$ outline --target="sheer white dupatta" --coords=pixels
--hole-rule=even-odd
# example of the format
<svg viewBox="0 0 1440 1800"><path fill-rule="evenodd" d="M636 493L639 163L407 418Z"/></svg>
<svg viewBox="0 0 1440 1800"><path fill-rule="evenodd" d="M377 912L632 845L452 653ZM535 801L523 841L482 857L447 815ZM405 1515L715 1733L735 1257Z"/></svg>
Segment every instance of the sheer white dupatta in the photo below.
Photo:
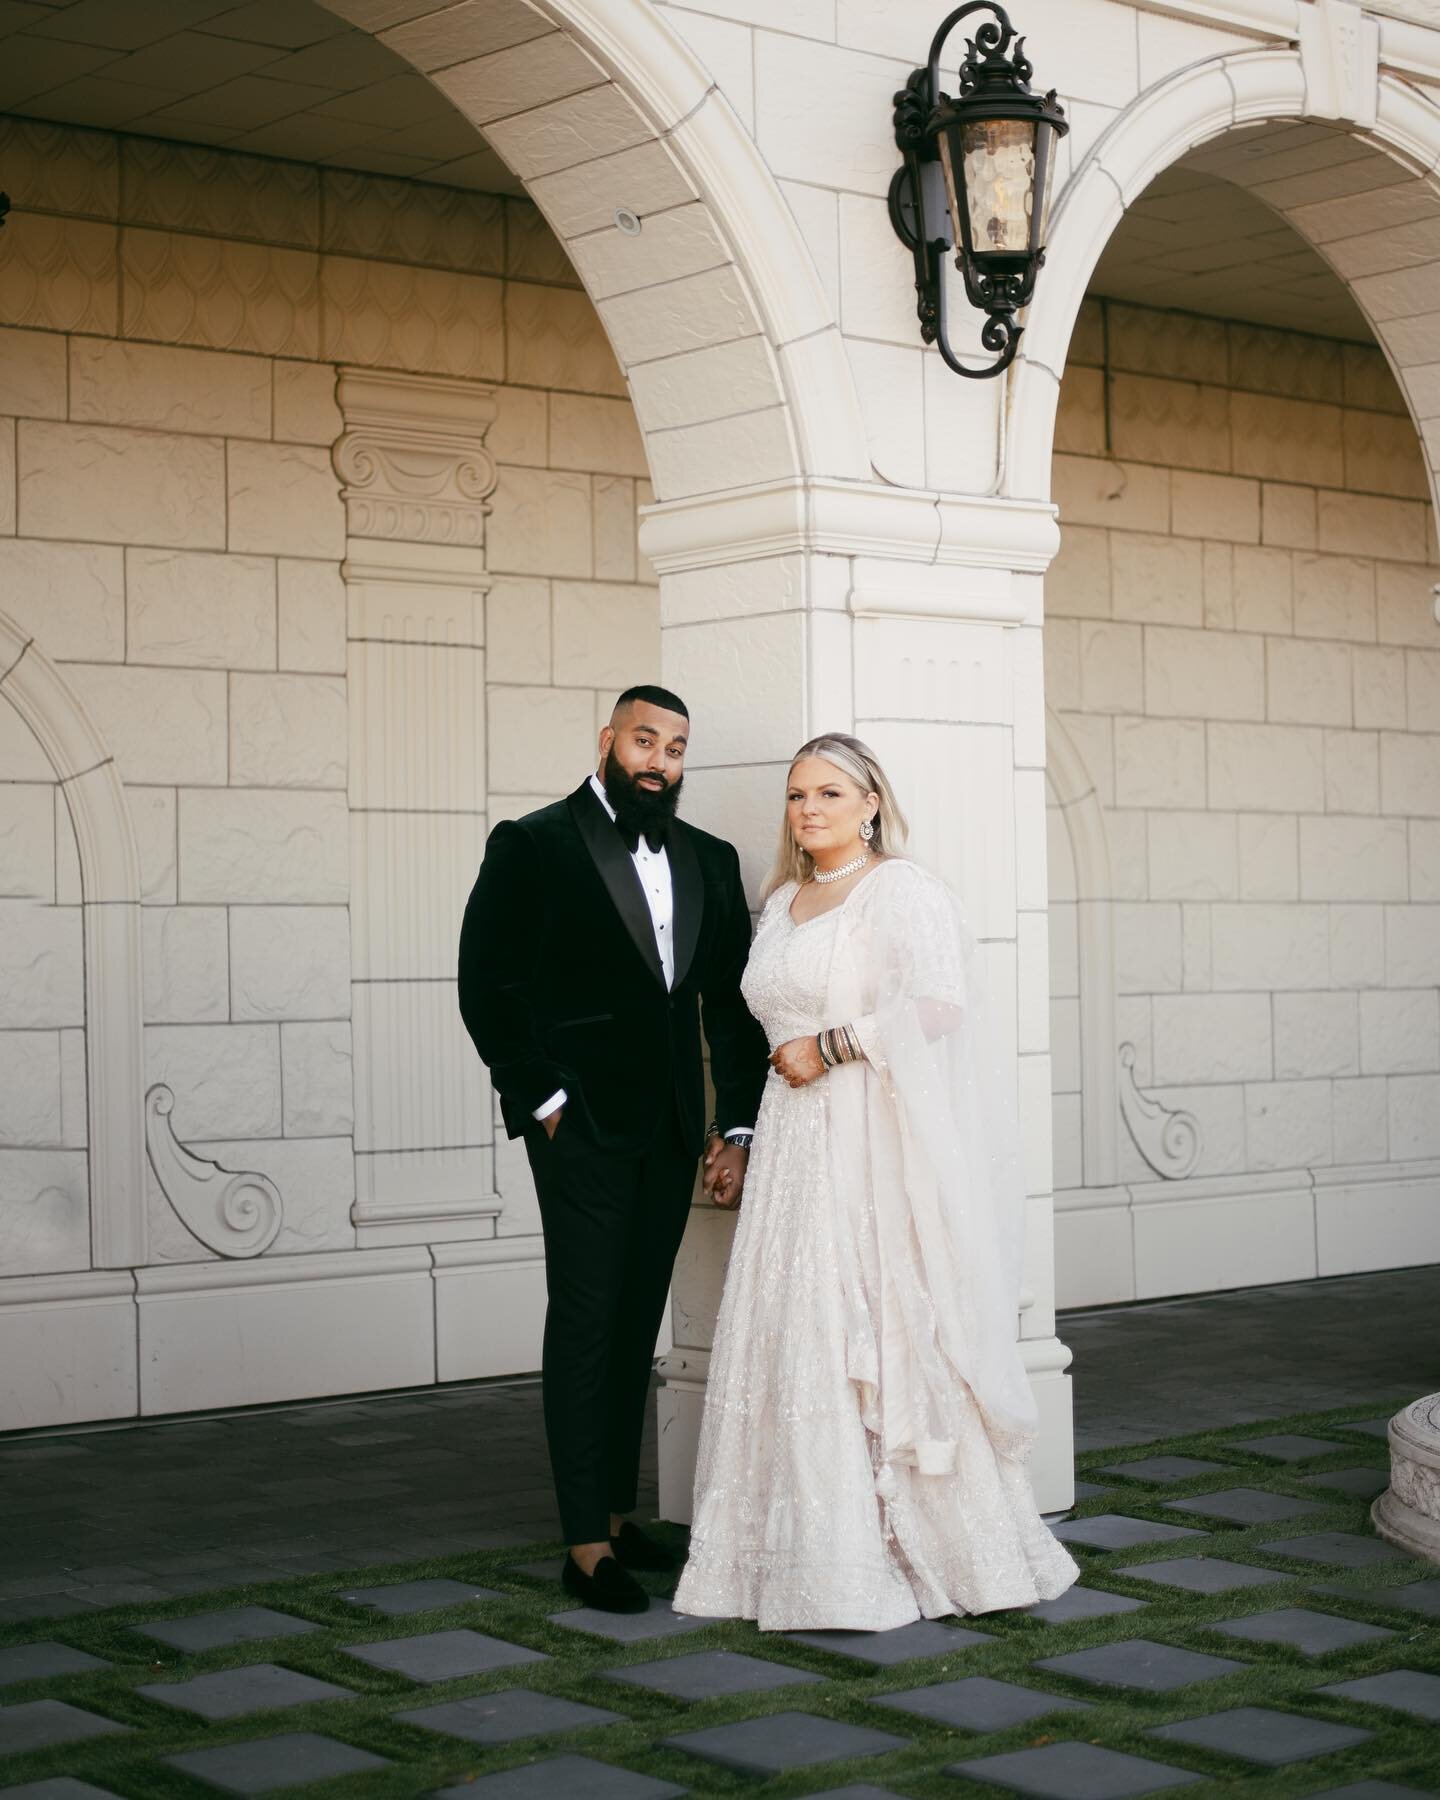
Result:
<svg viewBox="0 0 1440 1800"><path fill-rule="evenodd" d="M846 1299L847 1367L880 1453L877 1489L883 1497L898 1465L937 1475L955 1472L967 1389L980 1409L996 1457L1023 1463L1034 1441L1037 1415L1017 1344L1024 1215L1013 1072L1001 1066L996 1033L987 1017L979 958L958 901L942 881L907 859L896 859L872 872L854 889L838 923L827 1001L830 1023L855 1025L869 1060L831 1072L831 1176L834 1199L850 1251Z"/></svg>

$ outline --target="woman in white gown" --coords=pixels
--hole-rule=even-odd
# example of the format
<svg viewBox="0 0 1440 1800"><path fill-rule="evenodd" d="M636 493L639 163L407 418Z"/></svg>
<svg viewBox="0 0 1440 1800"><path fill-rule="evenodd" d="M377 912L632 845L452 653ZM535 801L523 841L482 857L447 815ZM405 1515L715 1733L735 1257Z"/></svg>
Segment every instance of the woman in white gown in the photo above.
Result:
<svg viewBox="0 0 1440 1800"><path fill-rule="evenodd" d="M875 756L855 739L832 734L803 746L791 767L779 856L742 986L773 1047L712 1353L700 1443L690 1555L673 1602L680 1613L755 1619L762 1629L889 1629L917 1619L1025 1606L1064 1592L1079 1571L1038 1515L1025 1465L1035 1434L1035 1409L1016 1345L1023 1194L1014 1151L1013 1103L986 1039L973 943L949 889L901 853L905 823Z"/></svg>

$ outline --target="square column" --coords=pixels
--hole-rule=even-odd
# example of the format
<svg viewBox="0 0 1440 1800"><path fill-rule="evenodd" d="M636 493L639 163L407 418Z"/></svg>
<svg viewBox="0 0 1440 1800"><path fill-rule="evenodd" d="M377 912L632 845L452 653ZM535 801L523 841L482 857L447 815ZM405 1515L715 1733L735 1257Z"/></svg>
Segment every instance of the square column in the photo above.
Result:
<svg viewBox="0 0 1440 1800"><path fill-rule="evenodd" d="M753 904L779 839L785 772L798 745L823 731L854 732L879 754L911 824L911 850L958 893L981 946L1004 1060L1013 1068L1024 1157L1027 1250L1017 1334L1040 1409L1041 1437L1031 1468L1042 1509L1066 1506L1073 1496L1069 1353L1055 1336L1053 1261L1041 578L1059 542L1052 506L810 479L779 483L648 509L641 544L660 574L664 679L685 697L694 721L687 770L687 817L736 843ZM687 1520L708 1358L735 1219L698 1199L674 1275L674 1349L661 1361L661 1511L666 1518Z"/></svg>

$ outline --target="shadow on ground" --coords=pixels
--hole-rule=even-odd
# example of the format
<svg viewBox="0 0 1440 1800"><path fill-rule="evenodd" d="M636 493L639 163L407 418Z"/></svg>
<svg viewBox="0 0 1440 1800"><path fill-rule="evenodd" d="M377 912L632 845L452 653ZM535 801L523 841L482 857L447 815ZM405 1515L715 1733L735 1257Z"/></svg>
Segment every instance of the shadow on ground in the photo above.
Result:
<svg viewBox="0 0 1440 1800"><path fill-rule="evenodd" d="M1388 1394L1375 1404L1083 1455L1079 1504L1056 1528L1083 1561L1082 1585L1044 1608L874 1634L760 1634L749 1624L681 1619L658 1596L644 1617L616 1620L574 1609L555 1580L556 1543L462 1550L140 1604L134 1602L0 1627L0 1781L37 1795L193 1796L301 1787L314 1797L468 1795L498 1800L658 1800L685 1792L795 1800L856 1783L918 1800L994 1792L994 1785L1059 1800L1109 1800L1186 1785L1202 1800L1245 1783L1258 1796L1331 1792L1369 1781L1361 1796L1437 1791L1436 1726L1440 1708L1440 1570L1413 1563L1369 1532L1368 1499L1385 1480L1384 1420L1404 1396Z"/></svg>

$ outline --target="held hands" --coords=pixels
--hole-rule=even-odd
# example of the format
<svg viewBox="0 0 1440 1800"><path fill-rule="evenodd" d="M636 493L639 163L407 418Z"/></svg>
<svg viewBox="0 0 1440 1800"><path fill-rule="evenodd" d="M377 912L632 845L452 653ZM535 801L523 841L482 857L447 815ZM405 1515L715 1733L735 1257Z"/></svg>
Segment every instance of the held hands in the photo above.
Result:
<svg viewBox="0 0 1440 1800"><path fill-rule="evenodd" d="M706 1146L702 1184L703 1190L716 1206L726 1210L737 1209L741 1201L749 1150L729 1143L717 1134L709 1138Z"/></svg>
<svg viewBox="0 0 1440 1800"><path fill-rule="evenodd" d="M815 1036L789 1040L773 1052L769 1059L772 1066L793 1088L803 1087L823 1075L826 1071Z"/></svg>

